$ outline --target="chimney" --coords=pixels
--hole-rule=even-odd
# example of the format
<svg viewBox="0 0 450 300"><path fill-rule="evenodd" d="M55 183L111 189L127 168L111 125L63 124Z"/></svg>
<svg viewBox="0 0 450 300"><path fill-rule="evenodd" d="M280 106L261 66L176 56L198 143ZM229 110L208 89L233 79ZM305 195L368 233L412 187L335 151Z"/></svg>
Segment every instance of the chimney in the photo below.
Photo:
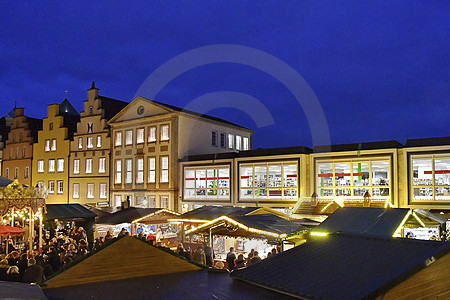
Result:
<svg viewBox="0 0 450 300"><path fill-rule="evenodd" d="M95 84L93 80L92 83L91 87L88 91L88 100L92 100L97 98L98 96L98 90L95 86Z"/></svg>
<svg viewBox="0 0 450 300"><path fill-rule="evenodd" d="M24 108L15 108L15 117L22 116L24 116Z"/></svg>

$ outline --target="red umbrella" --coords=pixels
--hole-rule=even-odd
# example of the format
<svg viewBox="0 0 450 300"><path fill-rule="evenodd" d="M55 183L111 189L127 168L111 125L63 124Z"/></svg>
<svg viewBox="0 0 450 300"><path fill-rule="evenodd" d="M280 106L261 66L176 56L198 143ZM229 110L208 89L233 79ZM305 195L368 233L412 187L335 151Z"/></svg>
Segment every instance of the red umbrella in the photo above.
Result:
<svg viewBox="0 0 450 300"><path fill-rule="evenodd" d="M25 230L20 228L4 225L0 225L0 236L6 236L6 237L10 235L13 236L21 235L25 233Z"/></svg>

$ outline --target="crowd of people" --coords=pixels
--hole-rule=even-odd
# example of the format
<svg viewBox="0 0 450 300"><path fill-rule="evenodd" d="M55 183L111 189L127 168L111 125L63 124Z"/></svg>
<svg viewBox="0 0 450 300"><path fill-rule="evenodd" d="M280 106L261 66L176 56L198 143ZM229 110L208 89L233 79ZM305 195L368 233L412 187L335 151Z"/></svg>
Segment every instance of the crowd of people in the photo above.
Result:
<svg viewBox="0 0 450 300"><path fill-rule="evenodd" d="M263 260L262 259L259 255L258 251L253 250L252 248L251 250L246 258L245 259L243 254L238 254L237 257L233 247L231 247L229 252L227 253L226 260L228 267L228 269L230 272L236 269L242 268L259 262ZM273 255L277 254L277 252L276 248L274 248L269 252L268 253L266 259L271 257Z"/></svg>
<svg viewBox="0 0 450 300"><path fill-rule="evenodd" d="M61 269L65 265L69 264L74 260L88 253L89 251L89 245L87 240L86 231L81 227L75 227L61 236L43 239L42 244L42 254L37 250L30 250L25 247L23 250L17 249L11 243L6 252L6 247L3 247L0 257L0 281L11 281L31 283L38 283L43 282L45 278L50 276ZM33 248L37 248L37 243L36 239Z"/></svg>

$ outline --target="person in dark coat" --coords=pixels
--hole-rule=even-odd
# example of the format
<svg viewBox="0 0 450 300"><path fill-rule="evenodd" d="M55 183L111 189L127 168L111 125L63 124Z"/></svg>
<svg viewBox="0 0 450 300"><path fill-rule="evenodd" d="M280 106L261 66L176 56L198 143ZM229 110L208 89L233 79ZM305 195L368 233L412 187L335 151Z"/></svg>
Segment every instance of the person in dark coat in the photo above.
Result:
<svg viewBox="0 0 450 300"><path fill-rule="evenodd" d="M244 258L243 254L239 254L235 262L236 266L237 269L245 267L245 264L246 260Z"/></svg>
<svg viewBox="0 0 450 300"><path fill-rule="evenodd" d="M59 256L57 252L54 247L50 247L49 250L49 252L47 254L47 261L48 263L51 267L54 273L60 269L61 265L61 261Z"/></svg>
<svg viewBox="0 0 450 300"><path fill-rule="evenodd" d="M0 262L0 281L2 280L6 280L7 274L7 272L10 266L9 267L8 260L6 259L2 259Z"/></svg>
<svg viewBox="0 0 450 300"><path fill-rule="evenodd" d="M234 252L234 247L231 247L229 253L227 253L226 261L228 264L228 268L230 272L234 270L235 268L235 264L236 256Z"/></svg>
<svg viewBox="0 0 450 300"><path fill-rule="evenodd" d="M28 267L23 276L23 282L30 283L39 283L43 282L43 269L41 266L37 265L35 259L31 257L28 261Z"/></svg>
<svg viewBox="0 0 450 300"><path fill-rule="evenodd" d="M259 254L256 250L254 253L254 255L250 262L250 265L252 265L256 263L261 261L261 257L260 259Z"/></svg>
<svg viewBox="0 0 450 300"><path fill-rule="evenodd" d="M21 282L21 276L19 273L19 268L16 266L11 266L8 270L6 274L5 282L6 281Z"/></svg>
<svg viewBox="0 0 450 300"><path fill-rule="evenodd" d="M23 275L28 266L28 260L27 255L28 254L25 253L21 254L18 262L17 265L19 268L19 272L22 276Z"/></svg>
<svg viewBox="0 0 450 300"><path fill-rule="evenodd" d="M206 258L206 265L210 267L214 266L213 265L215 255L214 254L214 250L212 248L205 244L204 251Z"/></svg>

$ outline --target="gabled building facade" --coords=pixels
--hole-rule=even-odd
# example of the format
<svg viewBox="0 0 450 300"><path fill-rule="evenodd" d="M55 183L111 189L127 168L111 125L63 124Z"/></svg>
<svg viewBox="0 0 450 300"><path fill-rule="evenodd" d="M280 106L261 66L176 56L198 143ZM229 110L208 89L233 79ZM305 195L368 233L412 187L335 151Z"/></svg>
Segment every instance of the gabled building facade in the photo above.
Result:
<svg viewBox="0 0 450 300"><path fill-rule="evenodd" d="M48 193L47 204L64 204L69 203L69 164L70 144L80 116L67 99L60 104L52 104L48 106L48 117L43 119L43 129L38 132L38 139L33 148L33 156L32 179L33 186L41 184L46 187Z"/></svg>
<svg viewBox="0 0 450 300"><path fill-rule="evenodd" d="M131 206L168 208L174 210L178 210L179 191L178 176L178 159L191 154L227 152L231 150L236 151L251 148L251 136L253 131L220 119L199 114L166 104L138 97L107 123L111 126L111 133L114 140L112 147L111 200L112 206L118 206L124 201L128 201Z"/></svg>
<svg viewBox="0 0 450 300"><path fill-rule="evenodd" d="M14 110L12 110L12 111L0 119L0 176L3 176L3 170L2 166L3 158L3 150L6 144L6 142L12 121L12 117L14 114Z"/></svg>
<svg viewBox="0 0 450 300"><path fill-rule="evenodd" d="M80 122L77 124L77 128L70 146L69 198L69 203L90 204L96 206L109 206L110 179L111 143L110 131L107 121L125 107L128 103L98 95L98 91L93 82L91 87L88 91L88 99L84 101L84 110L81 114Z"/></svg>
<svg viewBox="0 0 450 300"><path fill-rule="evenodd" d="M24 115L24 108L15 108L10 130L6 144L3 150L3 162L2 164L3 176L13 180L17 180L24 185L31 186L32 182L32 166L33 144L37 139L37 132L42 129L42 120L28 117Z"/></svg>

